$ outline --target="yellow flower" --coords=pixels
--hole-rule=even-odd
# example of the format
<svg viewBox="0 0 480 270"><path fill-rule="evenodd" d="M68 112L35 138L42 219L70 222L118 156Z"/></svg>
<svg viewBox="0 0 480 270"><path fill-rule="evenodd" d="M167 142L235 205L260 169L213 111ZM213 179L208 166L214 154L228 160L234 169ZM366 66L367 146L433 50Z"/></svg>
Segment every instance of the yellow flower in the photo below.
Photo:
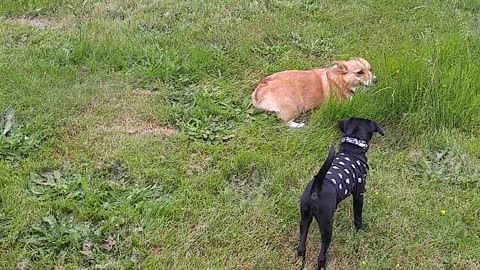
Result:
<svg viewBox="0 0 480 270"><path fill-rule="evenodd" d="M362 266L366 266L366 261L362 261L361 264Z"/></svg>
<svg viewBox="0 0 480 270"><path fill-rule="evenodd" d="M446 215L446 210L441 210L441 215Z"/></svg>
<svg viewBox="0 0 480 270"><path fill-rule="evenodd" d="M399 268L400 266L400 264L398 262L396 265L396 268Z"/></svg>
<svg viewBox="0 0 480 270"><path fill-rule="evenodd" d="M380 192L376 191L373 193L377 196L380 194L378 193Z"/></svg>

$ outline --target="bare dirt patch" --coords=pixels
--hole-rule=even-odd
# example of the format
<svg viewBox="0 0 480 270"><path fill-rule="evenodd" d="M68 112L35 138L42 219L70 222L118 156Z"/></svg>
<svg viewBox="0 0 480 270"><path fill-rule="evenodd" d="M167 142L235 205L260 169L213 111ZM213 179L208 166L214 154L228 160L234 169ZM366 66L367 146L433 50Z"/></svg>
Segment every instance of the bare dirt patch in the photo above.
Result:
<svg viewBox="0 0 480 270"><path fill-rule="evenodd" d="M170 136L176 133L176 130L173 129L168 127L157 126L151 123L148 126L144 127L136 128L132 128L128 129L128 134L131 135L136 135L134 134L141 135L159 135Z"/></svg>
<svg viewBox="0 0 480 270"><path fill-rule="evenodd" d="M34 28L42 30L49 28L57 28L61 26L62 25L58 22L51 19L45 18L28 18L22 17L24 18L15 18L7 19L6 21L10 23L15 24L34 27Z"/></svg>
<svg viewBox="0 0 480 270"><path fill-rule="evenodd" d="M155 136L170 137L179 131L171 127L163 125L156 120L155 113L151 111L152 101L159 92L138 88L118 95L104 96L99 99L97 98L88 103L85 107L84 112L97 115L114 111L114 117L107 120L99 122L96 126L96 130L103 133L108 133L113 135L118 134L122 134L130 136ZM103 99L111 99L107 102Z"/></svg>
<svg viewBox="0 0 480 270"><path fill-rule="evenodd" d="M97 126L100 131L108 133L119 133L132 136L160 136L169 137L173 135L178 132L176 130L170 127L160 125L154 121L150 120L141 119L137 117L133 117L126 114L125 116L115 121L110 125L106 126L102 125Z"/></svg>

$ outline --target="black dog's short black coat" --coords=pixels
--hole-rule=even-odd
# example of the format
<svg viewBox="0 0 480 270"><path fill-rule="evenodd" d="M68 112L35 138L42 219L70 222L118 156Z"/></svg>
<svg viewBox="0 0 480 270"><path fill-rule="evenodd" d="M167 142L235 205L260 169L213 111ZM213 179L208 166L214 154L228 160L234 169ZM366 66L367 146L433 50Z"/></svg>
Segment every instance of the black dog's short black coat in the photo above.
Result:
<svg viewBox="0 0 480 270"><path fill-rule="evenodd" d="M307 236L309 227L314 216L318 223L321 236L321 249L318 259L318 269L325 268L327 252L332 237L333 219L338 203L351 193L353 197L354 223L357 230L362 228L363 195L367 169L368 169L366 153L368 150L368 144L372 137L373 133L377 132L383 136L384 132L380 126L374 121L366 119L352 117L339 122L339 127L344 135L337 156L332 145L330 149L329 155L320 170L314 178L307 186L301 198L300 207L301 214L300 231L300 241L297 251L298 255L305 258ZM331 166L337 162L343 166ZM346 190L346 184L350 190Z"/></svg>

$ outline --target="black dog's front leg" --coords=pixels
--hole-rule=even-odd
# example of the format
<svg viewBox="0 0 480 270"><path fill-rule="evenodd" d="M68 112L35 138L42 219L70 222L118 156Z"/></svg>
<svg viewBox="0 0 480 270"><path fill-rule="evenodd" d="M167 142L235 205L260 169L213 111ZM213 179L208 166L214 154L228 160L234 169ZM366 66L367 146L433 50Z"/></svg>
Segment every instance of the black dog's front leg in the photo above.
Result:
<svg viewBox="0 0 480 270"><path fill-rule="evenodd" d="M354 220L354 224L357 231L363 228L362 216L364 199L363 194L364 193L355 193L354 191L353 196L353 200Z"/></svg>

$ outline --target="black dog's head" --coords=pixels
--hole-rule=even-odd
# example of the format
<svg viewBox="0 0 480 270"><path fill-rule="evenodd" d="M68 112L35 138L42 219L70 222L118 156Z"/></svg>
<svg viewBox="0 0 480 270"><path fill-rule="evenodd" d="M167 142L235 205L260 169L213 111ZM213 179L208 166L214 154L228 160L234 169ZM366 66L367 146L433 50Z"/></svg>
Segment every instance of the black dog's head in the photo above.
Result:
<svg viewBox="0 0 480 270"><path fill-rule="evenodd" d="M383 136L384 132L382 128L375 121L367 119L352 117L339 121L339 129L343 132L344 136L353 137L364 141L368 143L371 140L373 133L377 132Z"/></svg>

